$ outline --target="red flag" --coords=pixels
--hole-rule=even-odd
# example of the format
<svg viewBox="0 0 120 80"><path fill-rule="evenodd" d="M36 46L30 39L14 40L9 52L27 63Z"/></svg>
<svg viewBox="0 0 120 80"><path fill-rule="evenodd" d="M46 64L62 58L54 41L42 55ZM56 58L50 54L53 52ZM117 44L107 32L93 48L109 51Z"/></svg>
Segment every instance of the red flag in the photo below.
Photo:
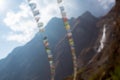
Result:
<svg viewBox="0 0 120 80"><path fill-rule="evenodd" d="M67 22L69 20L65 17L63 17L64 22Z"/></svg>

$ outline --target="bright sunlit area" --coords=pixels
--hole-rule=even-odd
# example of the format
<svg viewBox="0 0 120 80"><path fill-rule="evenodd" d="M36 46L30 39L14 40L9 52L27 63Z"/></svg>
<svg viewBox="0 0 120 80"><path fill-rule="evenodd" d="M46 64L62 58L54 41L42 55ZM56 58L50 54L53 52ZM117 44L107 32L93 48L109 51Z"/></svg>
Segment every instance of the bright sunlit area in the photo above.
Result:
<svg viewBox="0 0 120 80"><path fill-rule="evenodd" d="M120 25L120 13L120 0L116 0L116 5L114 0L0 0L0 80L120 80Z"/></svg>
<svg viewBox="0 0 120 80"><path fill-rule="evenodd" d="M0 14L5 12L9 6L9 2L6 0L0 0Z"/></svg>

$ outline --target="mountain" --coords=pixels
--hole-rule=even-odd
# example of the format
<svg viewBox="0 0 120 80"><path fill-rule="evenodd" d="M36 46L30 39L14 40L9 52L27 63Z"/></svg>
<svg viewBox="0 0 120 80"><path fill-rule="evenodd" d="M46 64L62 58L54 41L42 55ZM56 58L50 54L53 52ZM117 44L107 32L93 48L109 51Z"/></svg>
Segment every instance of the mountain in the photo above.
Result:
<svg viewBox="0 0 120 80"><path fill-rule="evenodd" d="M1 61L0 62L1 65L0 66L3 68L0 68L0 80L34 80L32 79L36 80L37 79L48 80L49 76L50 78L49 71L49 67L48 62L47 55L43 46L42 39L42 35L39 33L37 33L35 37L29 42L25 45L17 48L12 51L9 56ZM52 18L46 27L46 36L47 34L49 41L50 39L51 47L53 48L56 46L54 45L58 43L61 38L65 35L65 33L62 20L58 18L53 18L53 20ZM52 33L56 32L55 33L55 34ZM58 36L59 34L59 38ZM61 32L63 33L60 33Z"/></svg>
<svg viewBox="0 0 120 80"><path fill-rule="evenodd" d="M39 33L37 33L35 37L29 42L25 45L20 47L15 48L6 58L0 61L0 80L48 80L50 77L50 71L48 63L47 55L43 46L42 39L42 35ZM50 44L51 49L53 50L53 54L55 58L56 64L57 62L56 75L56 80L63 80L63 78L71 74L72 74L73 70L72 69L72 63L70 51L68 43L66 37L66 32L63 26L63 23L61 19L57 18L54 18L50 20L46 27L46 34L48 37ZM96 18L88 12L87 12L78 18L76 19L72 18L68 21L71 23L73 35L75 42L76 46L76 52L78 56L83 48L85 48L93 43L97 36L98 30L98 29L96 26L98 19Z"/></svg>
<svg viewBox="0 0 120 80"><path fill-rule="evenodd" d="M89 46L92 46L92 42L93 44L96 39L98 35L97 35L99 30L96 26L96 24L98 20L98 19L94 17L91 13L87 12L83 14L83 15L76 19L76 22L75 20L74 26L72 31L75 44L76 51L76 55L79 56L81 51L85 48ZM68 42L66 35L63 40L60 41L55 50L56 55L55 56L56 59L55 60L57 64L56 71L56 78L54 79L58 80L62 80L67 76L72 74L73 73L73 69L72 64L73 66L72 59L70 48ZM94 54L94 53L92 54L88 54L88 57L86 56L87 58L89 57L90 59Z"/></svg>
<svg viewBox="0 0 120 80"><path fill-rule="evenodd" d="M105 26L106 30L105 34L107 36L105 37L106 39L104 43L104 47L101 51L100 53L96 52L94 56L89 60L91 62L88 62L79 69L77 77L77 80L120 80L120 16L119 18L120 14L119 15L120 11L120 0L116 0L116 5L111 9L109 13L104 16L98 21L97 26L101 29L105 28L104 27L102 26L107 25ZM94 47L98 46L98 43L97 45L100 35L101 37L102 30L99 31L98 40L97 38L94 44ZM87 54L93 50L92 48L88 49L90 50L86 49L85 48L86 52L83 53L86 54ZM65 79L67 80L72 80L72 76L70 76Z"/></svg>

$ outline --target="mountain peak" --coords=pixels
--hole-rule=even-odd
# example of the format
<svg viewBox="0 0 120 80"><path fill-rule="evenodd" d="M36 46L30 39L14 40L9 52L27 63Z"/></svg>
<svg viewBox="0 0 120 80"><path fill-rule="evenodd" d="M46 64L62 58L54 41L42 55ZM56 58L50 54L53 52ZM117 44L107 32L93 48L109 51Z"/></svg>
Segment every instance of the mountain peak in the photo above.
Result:
<svg viewBox="0 0 120 80"><path fill-rule="evenodd" d="M87 11L81 15L82 17L86 18L90 16L94 17L96 16L94 16L88 11Z"/></svg>
<svg viewBox="0 0 120 80"><path fill-rule="evenodd" d="M0 63L0 67L4 66L2 67L4 68L0 68L0 80L39 80L48 80L48 79L50 76L50 71L48 59L45 50L43 43L43 38L41 34L42 33L37 33L33 39L30 42L23 46L19 48L18 48L11 53L11 55L4 59L4 63ZM50 45L50 47L54 56L54 57L59 63L56 71L56 80L63 80L64 77L69 75L72 74L72 61L70 51L68 41L66 37L64 40L65 34L66 36L66 31L64 27L64 23L63 23L62 19L55 17L51 19L46 26L46 30L45 33L48 38ZM87 14L88 21L86 18L79 19L83 22L78 22L78 23L75 27L73 31L72 29L74 39L76 44L77 52L78 55L81 50L83 48L89 44L90 44L90 38L92 41L92 38L96 35L94 35L96 30L95 25L97 21L95 21L93 17L91 17L90 13L87 13L82 16L86 17ZM76 19L72 18L68 20L71 26L76 24ZM62 43L57 46L57 44L62 40L63 40ZM56 59L57 55L59 57Z"/></svg>

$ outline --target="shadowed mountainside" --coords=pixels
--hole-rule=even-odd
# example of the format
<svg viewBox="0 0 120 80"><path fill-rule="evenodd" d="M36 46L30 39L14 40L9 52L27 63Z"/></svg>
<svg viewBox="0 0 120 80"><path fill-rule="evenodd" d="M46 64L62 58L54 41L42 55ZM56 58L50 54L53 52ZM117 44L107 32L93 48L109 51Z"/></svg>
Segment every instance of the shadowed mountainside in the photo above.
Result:
<svg viewBox="0 0 120 80"><path fill-rule="evenodd" d="M91 63L88 64L83 66L83 68L82 66L78 72L78 75L77 80L120 80L120 1L118 0L116 0L116 4L109 13L99 20L98 24L96 25L100 27L102 27L100 26L106 25L106 30L107 28L106 35L106 42L104 44L105 46L103 50L99 53L95 55L92 59ZM72 76L70 76L65 79L67 80L72 80ZM86 54L90 52L90 50L89 50L83 54ZM96 44L95 45L96 47Z"/></svg>
<svg viewBox="0 0 120 80"><path fill-rule="evenodd" d="M32 40L25 45L20 47L18 47L11 52L6 58L0 61L0 80L48 80L50 77L49 73L50 74L48 62L47 55L43 46L42 39L42 37L40 33L38 33ZM53 18L48 24L46 27L46 33L48 37L50 44L50 46L53 51L54 56L57 64L56 73L56 80L63 80L63 78L71 74L72 74L73 70L72 69L72 63L70 51L68 43L65 35L66 33L65 29L64 29L62 20L58 18ZM96 18L88 12L87 12L75 20L73 17L72 19L68 21L71 23L72 28L73 36L75 40L76 47L76 51L77 55L79 55L82 49L85 48L93 43L97 36L98 29L96 26L96 22L99 20ZM90 56L93 55L92 53Z"/></svg>
<svg viewBox="0 0 120 80"><path fill-rule="evenodd" d="M89 46L93 46L92 45L96 39L97 38L99 29L96 26L96 22L97 24L98 19L93 16L88 12L87 12L78 18L77 19L72 31L73 35L73 36L75 43L76 52L77 56L79 56L81 51L82 50L87 47ZM56 70L56 78L54 79L58 80L62 80L67 76L72 74L73 72L73 66L71 53L67 38L66 35L63 40L61 40L55 49L55 54L56 52L55 59L57 65ZM92 54L88 54L89 60L94 54L94 53Z"/></svg>

